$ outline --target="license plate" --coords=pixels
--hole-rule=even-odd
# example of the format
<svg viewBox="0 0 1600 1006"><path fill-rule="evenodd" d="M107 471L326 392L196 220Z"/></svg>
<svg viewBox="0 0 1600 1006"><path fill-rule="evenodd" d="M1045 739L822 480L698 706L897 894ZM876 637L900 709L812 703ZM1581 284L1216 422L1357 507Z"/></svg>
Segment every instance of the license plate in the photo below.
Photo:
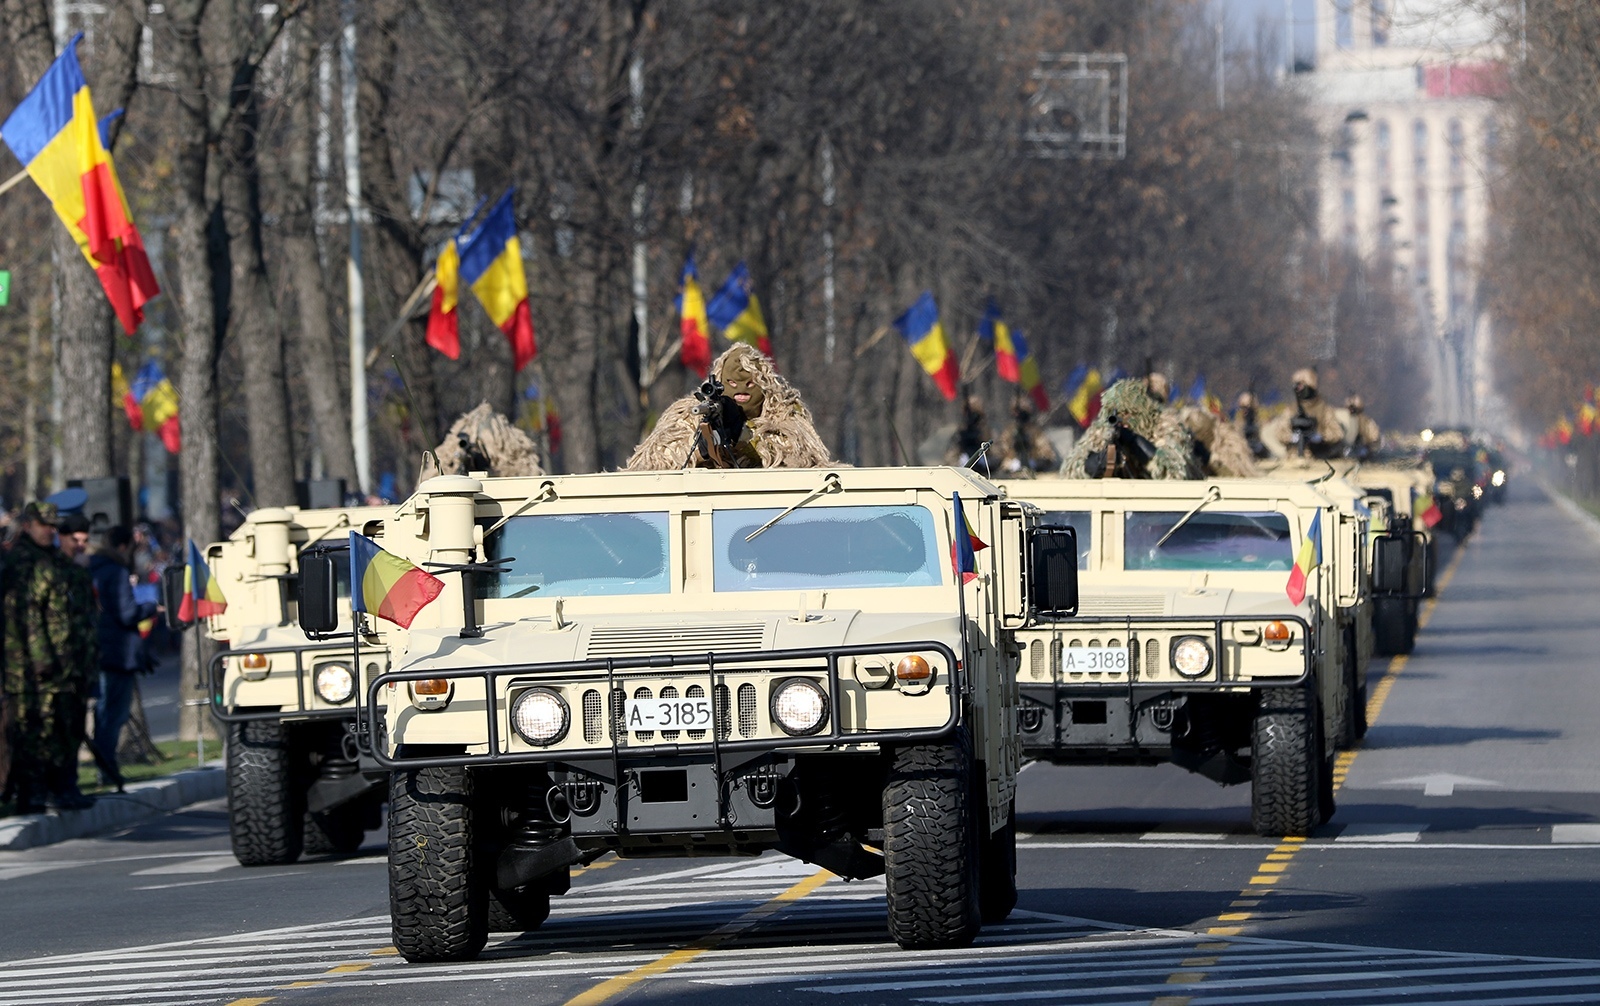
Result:
<svg viewBox="0 0 1600 1006"><path fill-rule="evenodd" d="M693 698L655 699L626 699L624 713L626 729L632 731L698 729L709 729L713 721L712 701L709 697Z"/></svg>
<svg viewBox="0 0 1600 1006"><path fill-rule="evenodd" d="M1129 669L1129 650L1124 647L1065 647L1062 652L1062 669L1064 673L1078 672L1127 673Z"/></svg>

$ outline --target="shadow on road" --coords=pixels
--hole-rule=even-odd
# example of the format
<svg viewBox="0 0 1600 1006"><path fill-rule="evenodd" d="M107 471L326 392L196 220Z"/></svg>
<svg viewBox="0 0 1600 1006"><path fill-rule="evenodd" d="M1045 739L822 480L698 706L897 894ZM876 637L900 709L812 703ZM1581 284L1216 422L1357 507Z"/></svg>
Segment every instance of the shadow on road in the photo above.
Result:
<svg viewBox="0 0 1600 1006"><path fill-rule="evenodd" d="M1543 743L1559 739L1564 736L1563 731L1526 729L1492 726L1475 727L1443 725L1374 724L1361 744L1361 750L1391 750L1411 748L1467 745L1484 741L1511 741Z"/></svg>

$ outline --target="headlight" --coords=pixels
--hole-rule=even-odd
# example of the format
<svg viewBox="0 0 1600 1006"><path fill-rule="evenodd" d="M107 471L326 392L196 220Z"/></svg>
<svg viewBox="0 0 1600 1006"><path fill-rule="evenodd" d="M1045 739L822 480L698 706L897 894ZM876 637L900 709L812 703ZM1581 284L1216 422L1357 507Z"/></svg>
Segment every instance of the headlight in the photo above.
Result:
<svg viewBox="0 0 1600 1006"><path fill-rule="evenodd" d="M537 746L546 746L558 742L566 735L570 722L570 710L564 699L553 691L543 688L533 688L522 693L513 704L511 712L511 723L516 732L526 741Z"/></svg>
<svg viewBox="0 0 1600 1006"><path fill-rule="evenodd" d="M350 700L355 690L355 680L349 666L344 663L320 663L316 668L314 678L314 687L317 695L327 702L333 704L341 704Z"/></svg>
<svg viewBox="0 0 1600 1006"><path fill-rule="evenodd" d="M1493 486L1498 487L1504 486L1506 482L1506 474L1504 470L1496 470L1493 474L1491 479Z"/></svg>
<svg viewBox="0 0 1600 1006"><path fill-rule="evenodd" d="M779 684L772 694L770 708L773 719L786 733L798 736L814 734L823 728L828 718L828 703L825 691L812 680L804 678L791 678Z"/></svg>
<svg viewBox="0 0 1600 1006"><path fill-rule="evenodd" d="M1174 642L1171 654L1172 665L1179 675L1190 679L1201 677L1211 669L1213 657L1210 645L1201 637L1189 636L1180 638Z"/></svg>

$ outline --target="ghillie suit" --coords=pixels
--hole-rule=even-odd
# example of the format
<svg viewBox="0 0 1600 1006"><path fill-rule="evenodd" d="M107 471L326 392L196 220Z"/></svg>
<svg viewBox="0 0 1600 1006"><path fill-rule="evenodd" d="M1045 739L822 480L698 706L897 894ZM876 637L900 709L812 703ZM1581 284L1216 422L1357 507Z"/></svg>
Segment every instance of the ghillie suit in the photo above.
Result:
<svg viewBox="0 0 1600 1006"><path fill-rule="evenodd" d="M711 374L722 386L720 397L729 399L744 416L738 430L729 451L733 467L822 467L833 463L798 390L777 373L770 360L753 347L740 342L726 351L712 364ZM689 394L670 405L635 450L625 466L629 471L660 471L694 467L717 467L698 446L702 415L695 413L702 400Z"/></svg>
<svg viewBox="0 0 1600 1006"><path fill-rule="evenodd" d="M451 427L444 440L435 451L441 474L467 474L474 471L486 471L495 476L507 477L544 475L536 443L523 431L514 426L506 417L495 412L487 401L472 410L462 415Z"/></svg>
<svg viewBox="0 0 1600 1006"><path fill-rule="evenodd" d="M1207 475L1217 477L1233 477L1252 478L1261 475L1254 462L1253 453L1246 438L1226 419L1206 409L1190 406L1181 410L1180 417L1194 439L1196 459Z"/></svg>
<svg viewBox="0 0 1600 1006"><path fill-rule="evenodd" d="M1102 393L1099 414L1085 431L1063 463L1062 474L1068 478L1126 477L1158 479L1181 479L1202 477L1193 457L1193 438L1176 414L1153 399L1140 379L1123 379Z"/></svg>

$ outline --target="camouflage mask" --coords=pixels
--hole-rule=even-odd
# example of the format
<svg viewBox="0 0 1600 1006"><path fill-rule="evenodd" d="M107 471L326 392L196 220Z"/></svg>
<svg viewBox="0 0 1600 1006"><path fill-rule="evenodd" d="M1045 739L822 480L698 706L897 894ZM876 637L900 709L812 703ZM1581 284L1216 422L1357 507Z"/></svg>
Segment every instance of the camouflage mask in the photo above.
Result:
<svg viewBox="0 0 1600 1006"><path fill-rule="evenodd" d="M736 359L730 359L719 376L724 385L726 395L738 403L748 419L753 419L761 414L765 395L755 373L739 363Z"/></svg>

